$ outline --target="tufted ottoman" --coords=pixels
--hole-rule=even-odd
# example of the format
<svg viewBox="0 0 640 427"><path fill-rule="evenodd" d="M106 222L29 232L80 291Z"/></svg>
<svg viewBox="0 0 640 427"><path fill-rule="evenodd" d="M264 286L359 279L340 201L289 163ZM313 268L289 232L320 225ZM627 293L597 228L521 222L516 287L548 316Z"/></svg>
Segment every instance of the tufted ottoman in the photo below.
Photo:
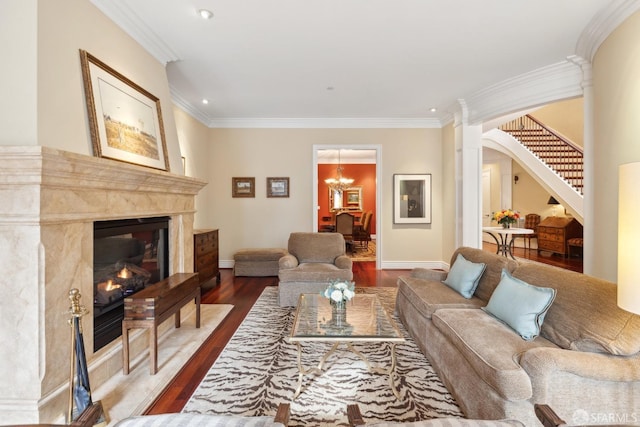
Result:
<svg viewBox="0 0 640 427"><path fill-rule="evenodd" d="M253 276L257 277L272 276L277 276L279 269L279 259L287 254L287 250L280 248L256 248L252 249L242 249L234 254L234 276Z"/></svg>

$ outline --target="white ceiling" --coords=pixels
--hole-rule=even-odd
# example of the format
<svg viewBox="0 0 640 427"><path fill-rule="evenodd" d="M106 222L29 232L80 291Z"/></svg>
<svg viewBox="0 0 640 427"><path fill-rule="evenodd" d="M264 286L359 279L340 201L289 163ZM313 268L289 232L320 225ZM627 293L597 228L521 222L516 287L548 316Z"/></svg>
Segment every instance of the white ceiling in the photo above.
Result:
<svg viewBox="0 0 640 427"><path fill-rule="evenodd" d="M576 52L579 39L598 12L621 0L244 0L91 0L99 8L167 66L167 73L174 101L209 126L220 119L311 119L412 120L440 121L458 100L507 79L565 60ZM196 12L203 7L215 14L211 20L203 20ZM203 98L209 99L208 105L201 104Z"/></svg>

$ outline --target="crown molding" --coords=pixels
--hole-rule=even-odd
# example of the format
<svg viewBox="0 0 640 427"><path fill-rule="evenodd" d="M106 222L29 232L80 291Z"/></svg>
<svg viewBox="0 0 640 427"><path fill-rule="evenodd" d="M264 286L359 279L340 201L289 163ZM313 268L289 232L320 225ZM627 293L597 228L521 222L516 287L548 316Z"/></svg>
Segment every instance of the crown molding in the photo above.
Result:
<svg viewBox="0 0 640 427"><path fill-rule="evenodd" d="M170 93L172 98L172 102L204 125L208 127L212 119L207 115L187 101L174 86L170 85Z"/></svg>
<svg viewBox="0 0 640 427"><path fill-rule="evenodd" d="M212 118L186 100L174 87L170 85L170 91L173 103L209 128L441 128L443 122L436 118L429 119L407 118L293 118Z"/></svg>
<svg viewBox="0 0 640 427"><path fill-rule="evenodd" d="M212 128L440 128L441 124L438 119L388 118L217 118L210 121L208 126Z"/></svg>
<svg viewBox="0 0 640 427"><path fill-rule="evenodd" d="M471 94L464 98L468 109L468 124L479 124L502 115L565 99L582 96L583 92L583 69L575 56L564 61L529 72L501 82ZM456 112L457 106L453 105L451 110Z"/></svg>
<svg viewBox="0 0 640 427"><path fill-rule="evenodd" d="M163 40L156 35L133 11L127 4L126 0L90 0L97 8L121 28L142 46L146 50L160 62L164 64L181 59L177 53Z"/></svg>
<svg viewBox="0 0 640 427"><path fill-rule="evenodd" d="M587 61L591 62L600 46L613 31L625 20L634 13L640 10L640 0L614 0L605 8L593 18L583 31L576 45L576 55L586 59Z"/></svg>

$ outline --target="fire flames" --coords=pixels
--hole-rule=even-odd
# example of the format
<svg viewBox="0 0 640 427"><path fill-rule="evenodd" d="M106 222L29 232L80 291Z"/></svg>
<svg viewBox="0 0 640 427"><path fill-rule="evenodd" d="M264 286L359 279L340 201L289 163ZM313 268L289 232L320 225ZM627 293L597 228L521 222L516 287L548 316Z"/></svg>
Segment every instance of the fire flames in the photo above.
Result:
<svg viewBox="0 0 640 427"><path fill-rule="evenodd" d="M117 277L120 278L126 279L132 277L132 274L130 270L125 267L117 273Z"/></svg>
<svg viewBox="0 0 640 427"><path fill-rule="evenodd" d="M103 282L98 284L98 291L110 292L121 288L121 285L115 283L111 280L106 281L108 282Z"/></svg>

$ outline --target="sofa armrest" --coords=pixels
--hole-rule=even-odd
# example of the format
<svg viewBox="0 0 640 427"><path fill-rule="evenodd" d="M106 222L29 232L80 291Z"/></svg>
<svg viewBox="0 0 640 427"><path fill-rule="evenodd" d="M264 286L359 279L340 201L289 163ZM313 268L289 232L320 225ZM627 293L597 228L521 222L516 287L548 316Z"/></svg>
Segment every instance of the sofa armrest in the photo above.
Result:
<svg viewBox="0 0 640 427"><path fill-rule="evenodd" d="M595 353L547 347L537 347L523 353L519 363L532 378L551 377L557 376L559 372L564 372L590 380L599 381L630 382L640 382L640 354L629 357L599 353Z"/></svg>
<svg viewBox="0 0 640 427"><path fill-rule="evenodd" d="M352 268L353 262L351 258L345 255L341 255L337 257L336 257L334 261L335 266L339 268L340 269L347 270L351 270Z"/></svg>
<svg viewBox="0 0 640 427"><path fill-rule="evenodd" d="M298 260L294 255L288 254L286 255L285 255L279 259L279 269L291 269L296 267L300 264Z"/></svg>
<svg viewBox="0 0 640 427"><path fill-rule="evenodd" d="M446 278L448 273L444 271L427 269L423 268L413 268L410 274L411 277L421 279L434 281L441 282Z"/></svg>

